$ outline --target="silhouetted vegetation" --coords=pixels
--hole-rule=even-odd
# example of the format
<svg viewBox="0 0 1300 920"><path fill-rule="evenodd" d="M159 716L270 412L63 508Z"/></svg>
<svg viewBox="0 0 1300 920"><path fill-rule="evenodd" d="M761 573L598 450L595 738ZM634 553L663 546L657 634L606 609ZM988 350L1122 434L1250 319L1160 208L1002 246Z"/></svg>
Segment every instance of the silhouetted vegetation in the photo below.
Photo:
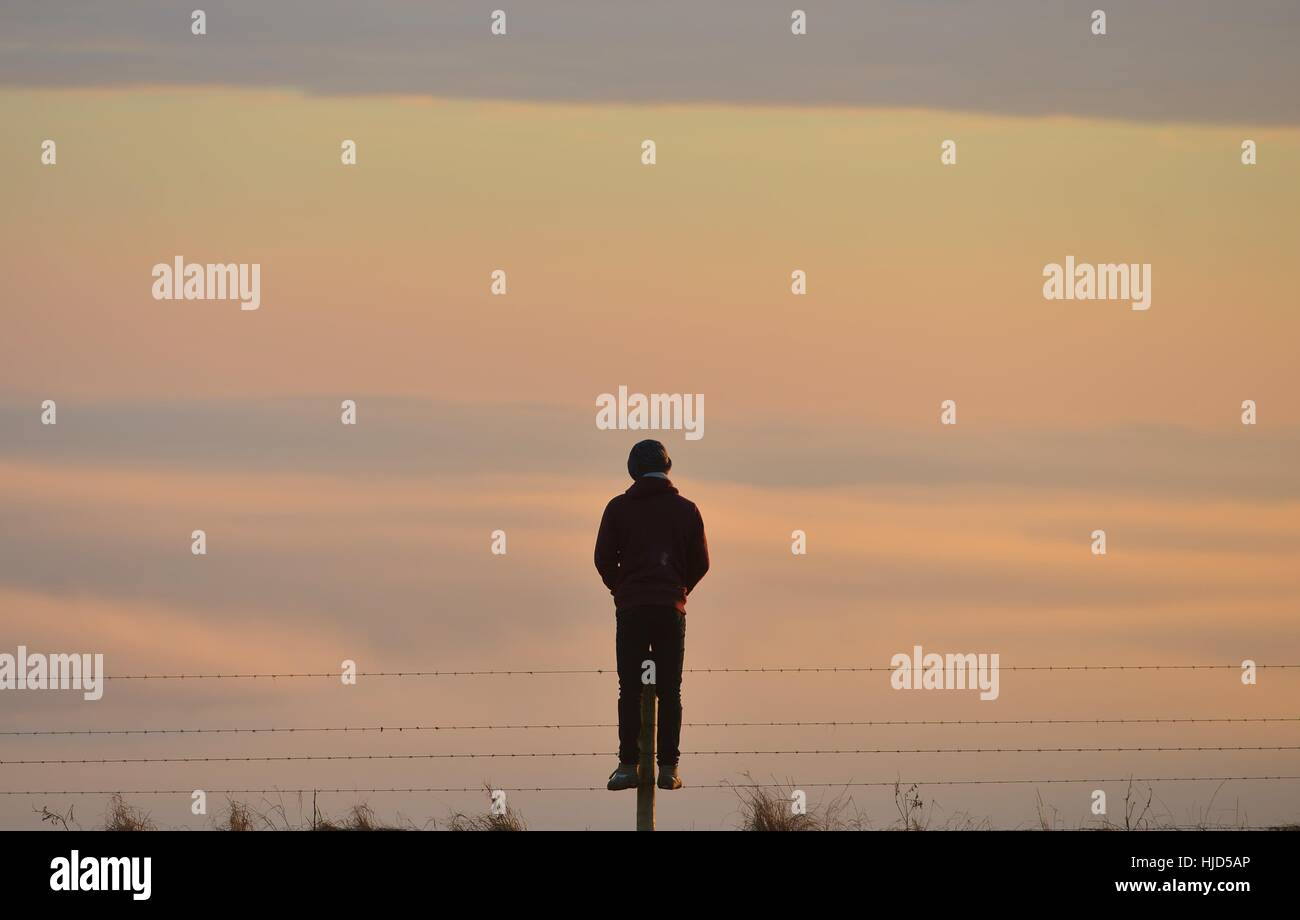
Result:
<svg viewBox="0 0 1300 920"><path fill-rule="evenodd" d="M856 805L847 787L817 801L809 801L793 782L756 783L746 774L743 781L730 785L739 802L739 829L744 831L991 830L991 823L960 811L939 821L937 805L917 784L893 786L894 817L878 827ZM295 818L284 801L265 801L258 806L230 799L209 824L215 830L237 832L266 830L289 831L382 831L443 830L456 832L529 830L526 820L512 805L493 807L492 786L486 785L489 804L484 812L452 812L441 822L432 818L418 825L399 814L391 821L382 820L366 802L351 806L342 816L329 816L320 810L314 796L309 804L299 794ZM1155 810L1159 800L1153 789L1130 783L1123 798L1122 812L1113 818L1103 815L1069 829L1057 810L1046 805L1039 793L1034 829L1046 831L1064 830L1133 831L1172 829L1201 830L1229 830L1251 827L1247 817L1235 809L1225 816L1214 817L1217 791L1200 813L1183 824ZM103 822L95 828L111 831L150 831L158 829L150 813L127 803L119 793L109 799ZM34 810L43 823L62 830L83 829L70 806L65 813L43 806ZM1266 826L1272 830L1300 830L1300 823L1282 823Z"/></svg>

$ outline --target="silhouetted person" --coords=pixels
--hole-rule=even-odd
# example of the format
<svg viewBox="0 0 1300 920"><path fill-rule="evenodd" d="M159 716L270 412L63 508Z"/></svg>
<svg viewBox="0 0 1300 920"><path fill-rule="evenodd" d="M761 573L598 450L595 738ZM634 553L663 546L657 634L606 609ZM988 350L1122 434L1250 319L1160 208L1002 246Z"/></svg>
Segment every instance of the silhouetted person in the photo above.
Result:
<svg viewBox="0 0 1300 920"><path fill-rule="evenodd" d="M681 689L686 623L685 598L708 571L709 561L703 522L698 507L680 495L667 476L672 464L664 446L656 440L642 440L631 449L627 467L634 485L608 503L602 518L595 547L595 567L614 597L616 612L616 652L618 676L619 765L609 778L608 790L628 789L638 786L641 718L642 662L650 657L655 663L659 715L657 745L660 789L678 789L682 784L677 770L682 716Z"/></svg>

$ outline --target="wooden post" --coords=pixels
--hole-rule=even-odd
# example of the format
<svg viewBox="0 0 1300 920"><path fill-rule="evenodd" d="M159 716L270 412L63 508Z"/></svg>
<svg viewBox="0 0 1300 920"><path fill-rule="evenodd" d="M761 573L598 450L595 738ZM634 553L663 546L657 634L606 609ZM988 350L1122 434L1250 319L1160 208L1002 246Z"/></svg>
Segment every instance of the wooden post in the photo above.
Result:
<svg viewBox="0 0 1300 920"><path fill-rule="evenodd" d="M640 755L639 768L640 775L637 791L637 806L636 827L637 831L653 831L655 827L655 811L654 807L655 785L656 689L655 684L643 685L641 701L641 726L639 742Z"/></svg>

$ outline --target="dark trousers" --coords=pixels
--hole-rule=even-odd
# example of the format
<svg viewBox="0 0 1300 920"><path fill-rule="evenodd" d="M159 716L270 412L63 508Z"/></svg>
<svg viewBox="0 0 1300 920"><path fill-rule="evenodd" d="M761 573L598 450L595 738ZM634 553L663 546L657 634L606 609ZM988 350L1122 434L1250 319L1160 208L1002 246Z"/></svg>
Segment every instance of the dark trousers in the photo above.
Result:
<svg viewBox="0 0 1300 920"><path fill-rule="evenodd" d="M674 766L678 763L682 715L681 689L686 625L686 615L672 606L625 607L616 612L616 654L619 683L618 710L619 732L619 761L626 764L639 762L639 738L641 727L641 704L643 661L654 660L658 703L657 760L660 766Z"/></svg>

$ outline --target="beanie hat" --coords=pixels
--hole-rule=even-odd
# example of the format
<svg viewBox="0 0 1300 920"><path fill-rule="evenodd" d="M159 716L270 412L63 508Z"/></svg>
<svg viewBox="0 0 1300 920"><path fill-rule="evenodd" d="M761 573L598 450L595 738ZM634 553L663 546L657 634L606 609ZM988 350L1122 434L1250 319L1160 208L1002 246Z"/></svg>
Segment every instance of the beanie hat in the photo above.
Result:
<svg viewBox="0 0 1300 920"><path fill-rule="evenodd" d="M655 472L666 473L670 471L672 463L663 444L656 440L643 440L634 445L630 452L627 464L628 472L635 481L648 473Z"/></svg>

